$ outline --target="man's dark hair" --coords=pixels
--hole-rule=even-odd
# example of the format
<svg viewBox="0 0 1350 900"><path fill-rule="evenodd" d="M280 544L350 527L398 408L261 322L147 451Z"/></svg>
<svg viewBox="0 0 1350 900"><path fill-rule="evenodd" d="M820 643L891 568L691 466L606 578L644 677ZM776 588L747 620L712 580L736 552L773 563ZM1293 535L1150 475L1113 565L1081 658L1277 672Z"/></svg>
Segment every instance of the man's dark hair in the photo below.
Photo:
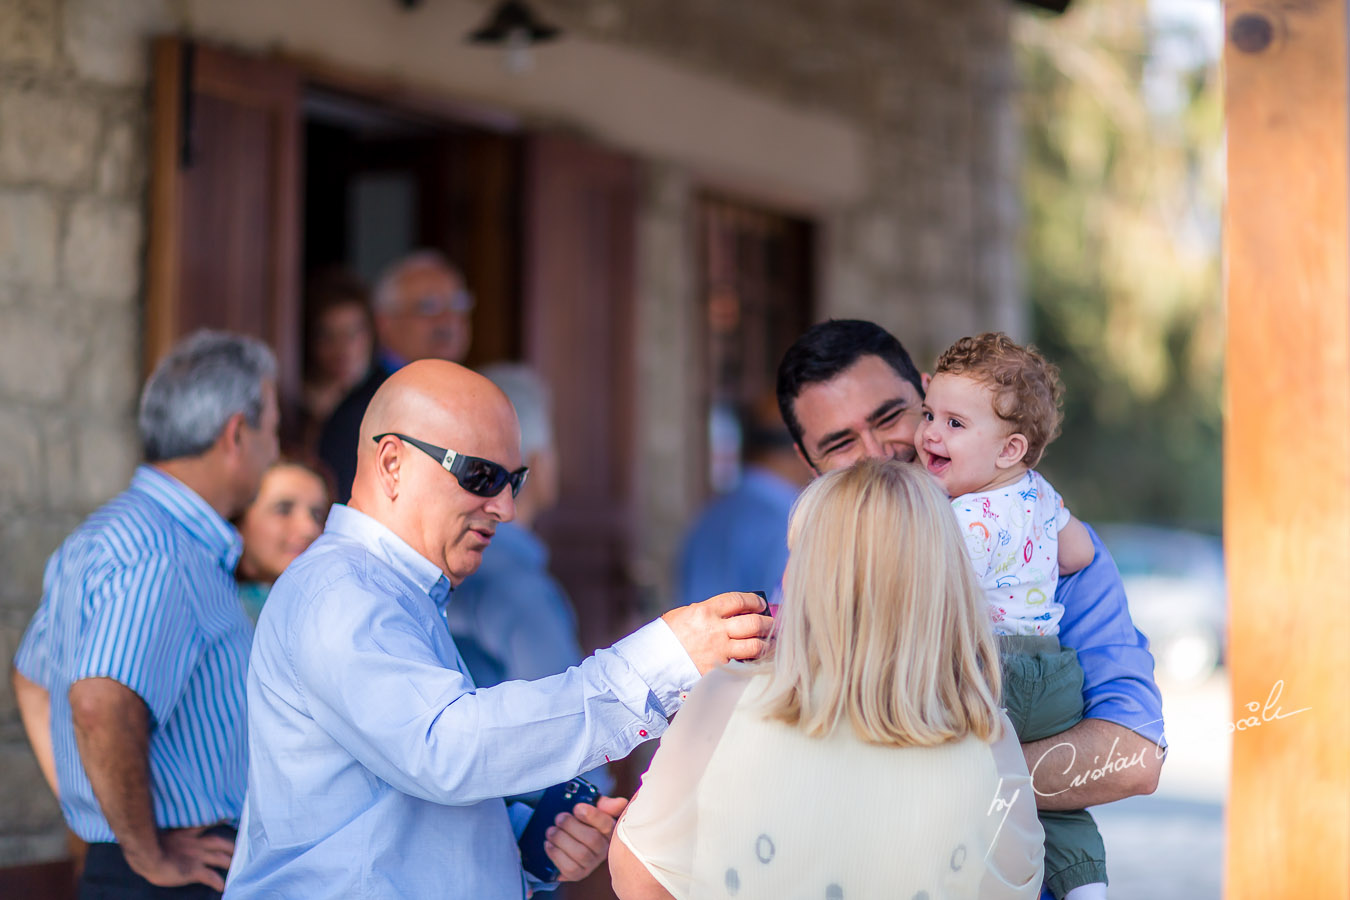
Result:
<svg viewBox="0 0 1350 900"><path fill-rule="evenodd" d="M923 391L921 377L909 354L895 337L875 323L859 320L826 320L810 328L787 350L778 368L776 389L779 411L796 444L806 453L801 426L794 411L795 401L802 391L811 385L831 380L865 356L872 355L881 358L903 379L911 383L922 397Z"/></svg>

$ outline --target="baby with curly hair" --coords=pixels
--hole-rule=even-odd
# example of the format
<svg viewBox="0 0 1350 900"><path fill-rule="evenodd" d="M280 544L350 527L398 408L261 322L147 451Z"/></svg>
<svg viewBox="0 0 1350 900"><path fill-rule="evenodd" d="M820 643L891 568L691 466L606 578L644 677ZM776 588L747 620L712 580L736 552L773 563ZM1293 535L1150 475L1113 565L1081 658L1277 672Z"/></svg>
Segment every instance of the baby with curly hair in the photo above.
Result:
<svg viewBox="0 0 1350 900"><path fill-rule="evenodd" d="M947 490L972 562L988 598L1004 672L1004 703L1022 742L1032 742L1066 731L1083 717L1083 673L1074 650L1061 647L1057 635L1063 606L1054 600L1058 577L1078 571L1092 561L1094 549L1086 528L1066 510L1057 492L1034 468L1060 429L1062 388L1057 368L1033 348L1020 346L999 332L960 339L940 356L925 398L915 440L919 463ZM1083 900L1105 897L1104 844L1087 811L1040 812L1046 838L1045 881L1056 897Z"/></svg>

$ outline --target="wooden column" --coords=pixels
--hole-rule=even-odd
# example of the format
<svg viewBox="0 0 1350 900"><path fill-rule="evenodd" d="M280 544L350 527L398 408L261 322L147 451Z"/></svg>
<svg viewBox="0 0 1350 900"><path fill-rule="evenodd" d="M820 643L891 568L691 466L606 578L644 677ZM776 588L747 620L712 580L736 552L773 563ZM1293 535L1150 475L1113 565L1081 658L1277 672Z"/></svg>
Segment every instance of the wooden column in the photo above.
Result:
<svg viewBox="0 0 1350 900"><path fill-rule="evenodd" d="M1235 724L1225 897L1350 897L1350 530L1350 227L1348 223L1347 0L1303 0L1299 3L1235 0L1226 4L1225 64L1229 186L1226 229L1228 327L1225 522L1230 600L1230 653Z"/></svg>

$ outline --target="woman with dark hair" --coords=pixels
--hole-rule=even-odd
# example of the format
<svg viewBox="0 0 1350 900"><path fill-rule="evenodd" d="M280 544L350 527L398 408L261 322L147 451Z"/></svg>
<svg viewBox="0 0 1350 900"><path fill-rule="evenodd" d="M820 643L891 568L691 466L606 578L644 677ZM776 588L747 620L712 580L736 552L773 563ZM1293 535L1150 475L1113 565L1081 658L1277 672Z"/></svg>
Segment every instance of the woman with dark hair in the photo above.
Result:
<svg viewBox="0 0 1350 900"><path fill-rule="evenodd" d="M236 571L241 603L255 624L272 586L285 568L321 534L331 501L331 490L328 478L315 466L293 458L283 457L265 472L257 497L235 523L243 539L243 549Z"/></svg>
<svg viewBox="0 0 1350 900"><path fill-rule="evenodd" d="M374 325L368 289L357 275L343 266L322 270L311 278L306 292L305 367L303 401L305 425L303 439L304 446L312 450L316 448L319 436L333 412L350 393L363 384L371 374L375 350Z"/></svg>

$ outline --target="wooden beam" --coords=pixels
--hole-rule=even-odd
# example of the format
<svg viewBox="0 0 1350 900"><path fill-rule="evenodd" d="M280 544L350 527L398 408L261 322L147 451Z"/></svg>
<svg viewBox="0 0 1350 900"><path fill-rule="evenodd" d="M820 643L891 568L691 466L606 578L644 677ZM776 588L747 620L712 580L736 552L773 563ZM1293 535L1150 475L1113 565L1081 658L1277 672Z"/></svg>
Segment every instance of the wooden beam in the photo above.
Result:
<svg viewBox="0 0 1350 900"><path fill-rule="evenodd" d="M1230 650L1235 729L1228 829L1226 897L1350 897L1350 591L1346 585L1350 559L1350 244L1346 0L1308 0L1283 4L1236 0L1226 4L1225 68L1229 187L1225 236L1228 317L1225 530L1230 600Z"/></svg>
<svg viewBox="0 0 1350 900"><path fill-rule="evenodd" d="M156 40L153 47L153 90L149 233L147 248L145 332L142 360L143 377L148 376L158 361L168 350L178 336L177 305L180 270L180 208L181 180L179 174L183 125L182 116L186 46L179 38L164 37Z"/></svg>

